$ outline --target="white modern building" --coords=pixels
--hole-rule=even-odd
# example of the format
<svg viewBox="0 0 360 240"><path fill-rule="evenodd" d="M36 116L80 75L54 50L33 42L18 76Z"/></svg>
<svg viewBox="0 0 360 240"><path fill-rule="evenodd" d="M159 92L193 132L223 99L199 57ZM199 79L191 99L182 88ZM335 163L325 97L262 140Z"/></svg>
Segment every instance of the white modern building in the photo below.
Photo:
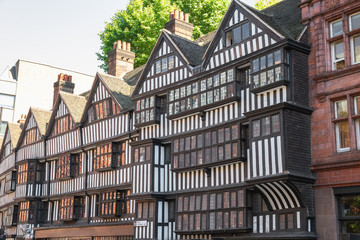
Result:
<svg viewBox="0 0 360 240"><path fill-rule="evenodd" d="M36 106L45 109L51 109L53 102L53 85L57 80L60 73L71 76L72 76L72 81L75 85L74 94L80 94L90 89L94 79L93 75L86 74L66 69L20 59L11 67L7 66L0 76L0 135L3 135L5 131L7 121L15 122L28 112L30 106Z"/></svg>

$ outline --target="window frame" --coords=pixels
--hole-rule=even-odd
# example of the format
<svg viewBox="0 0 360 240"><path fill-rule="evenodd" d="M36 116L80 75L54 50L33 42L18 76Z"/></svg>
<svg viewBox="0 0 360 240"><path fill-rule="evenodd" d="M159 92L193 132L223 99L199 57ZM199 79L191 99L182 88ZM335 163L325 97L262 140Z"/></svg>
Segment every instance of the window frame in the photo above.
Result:
<svg viewBox="0 0 360 240"><path fill-rule="evenodd" d="M339 36L344 33L343 19L341 18L339 19L338 19L329 23L330 29L330 38L336 37ZM333 24L340 22L341 21L342 23L342 30L338 35L334 35L333 30Z"/></svg>
<svg viewBox="0 0 360 240"><path fill-rule="evenodd" d="M339 153L345 152L349 152L351 148L350 137L350 126L348 118L350 113L349 110L349 103L347 98L342 98L344 99L339 99L333 102L334 118L335 135L336 151ZM346 122L348 126L348 130L349 136L348 135L349 141L349 146L347 147L340 147L341 142L340 135L340 124ZM347 116L341 117L343 116L338 116L338 110L337 103L342 101L346 101L346 104Z"/></svg>
<svg viewBox="0 0 360 240"><path fill-rule="evenodd" d="M102 192L98 195L97 196L97 207L96 216L102 218L111 218L120 217L125 215L130 214L130 201L128 197L130 194L130 190L113 190L115 191L110 191ZM105 209L112 209L111 213ZM112 196L111 198L108 196ZM102 197L106 197L105 199Z"/></svg>
<svg viewBox="0 0 360 240"><path fill-rule="evenodd" d="M346 67L345 62L345 46L344 39L339 39L339 40L332 42L331 43L331 56L332 70L338 70L342 69ZM343 47L343 58L336 60L335 61L336 55L336 48L335 46L342 41ZM336 64L343 61L344 62L344 66L339 68L336 67Z"/></svg>
<svg viewBox="0 0 360 240"><path fill-rule="evenodd" d="M350 42L351 58L351 64L354 65L359 64L360 62L360 58L356 63L355 47L355 38L359 38L360 41L360 34L357 34L350 37ZM360 45L360 42L359 43ZM360 55L360 52L359 53Z"/></svg>
<svg viewBox="0 0 360 240"><path fill-rule="evenodd" d="M251 23L248 21L246 20L232 26L225 30L224 39L223 44L225 48L228 48L238 44L247 39L251 37L253 33L252 34L252 30ZM244 27L247 23L248 27L248 31L249 30L248 34L249 35L244 38L243 35L243 25ZM235 37L234 33L236 29L239 29L240 33L240 38L239 40L235 42ZM228 40L228 35L230 34L232 35L231 40ZM227 42L230 41L232 42Z"/></svg>
<svg viewBox="0 0 360 240"><path fill-rule="evenodd" d="M349 24L349 31L353 31L359 29L360 27L356 29L353 29L352 23L352 19L351 18L356 15L359 15L360 18L360 12L355 12L357 13L354 13L348 16Z"/></svg>
<svg viewBox="0 0 360 240"><path fill-rule="evenodd" d="M16 187L16 171L12 171L6 175L5 180L5 193L7 193L15 191Z"/></svg>
<svg viewBox="0 0 360 240"><path fill-rule="evenodd" d="M346 233L344 232L343 231L343 223L350 220L355 220L360 221L360 213L359 215L351 216L343 216L344 211L344 207L342 203L342 197L349 197L356 196L360 197L360 188L357 186L351 186L347 187L339 187L333 188L334 194L336 199L337 207L337 219L339 223L339 229L340 233Z"/></svg>

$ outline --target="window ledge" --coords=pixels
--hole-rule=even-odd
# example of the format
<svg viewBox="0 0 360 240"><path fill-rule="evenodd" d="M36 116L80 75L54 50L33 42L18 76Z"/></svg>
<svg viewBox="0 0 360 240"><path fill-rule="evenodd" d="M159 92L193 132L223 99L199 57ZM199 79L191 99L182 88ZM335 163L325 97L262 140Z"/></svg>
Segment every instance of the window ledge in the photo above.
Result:
<svg viewBox="0 0 360 240"><path fill-rule="evenodd" d="M62 181L68 180L74 178L73 176L67 176L65 177L57 178L57 180Z"/></svg>
<svg viewBox="0 0 360 240"><path fill-rule="evenodd" d="M284 85L286 86L289 85L290 81L288 80L280 80L260 87L256 87L252 86L251 91L252 93L257 94L264 92L277 87Z"/></svg>
<svg viewBox="0 0 360 240"><path fill-rule="evenodd" d="M327 39L328 42L330 43L343 39L343 34L340 34L340 35L333 37Z"/></svg>

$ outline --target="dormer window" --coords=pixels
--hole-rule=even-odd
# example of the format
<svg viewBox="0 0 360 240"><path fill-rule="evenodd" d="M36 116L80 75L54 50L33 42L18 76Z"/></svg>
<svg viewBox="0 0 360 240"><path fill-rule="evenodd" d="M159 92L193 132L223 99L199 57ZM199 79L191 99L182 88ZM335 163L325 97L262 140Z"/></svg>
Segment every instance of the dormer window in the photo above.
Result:
<svg viewBox="0 0 360 240"><path fill-rule="evenodd" d="M226 39L225 44L226 42L226 47L237 44L246 39L249 37L250 37L250 25L248 22L233 28L227 32L226 33Z"/></svg>

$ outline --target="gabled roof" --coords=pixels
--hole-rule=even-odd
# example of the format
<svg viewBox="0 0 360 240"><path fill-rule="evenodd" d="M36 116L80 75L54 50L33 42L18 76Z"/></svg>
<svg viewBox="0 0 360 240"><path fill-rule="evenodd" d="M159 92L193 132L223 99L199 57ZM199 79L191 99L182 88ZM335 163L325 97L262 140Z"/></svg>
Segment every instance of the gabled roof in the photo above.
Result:
<svg viewBox="0 0 360 240"><path fill-rule="evenodd" d="M297 40L298 36L303 32L304 26L300 24L301 18L301 12L298 6L301 4L301 0L282 0L281 2L259 11L243 3L242 4L246 6L246 8L265 22L285 37L290 39Z"/></svg>
<svg viewBox="0 0 360 240"><path fill-rule="evenodd" d="M30 107L26 120L22 129L21 128L21 133L18 140L17 145L19 147L26 131L26 127L32 115L33 115L36 123L41 135L45 137L47 125L50 119L52 112L47 110L31 107Z"/></svg>
<svg viewBox="0 0 360 240"><path fill-rule="evenodd" d="M72 116L75 123L80 123L83 112L86 105L86 101L85 97L76 95L75 94L71 94L64 92L60 92L60 94L59 94L62 100L63 100L71 115ZM54 109L53 110L55 113Z"/></svg>
<svg viewBox="0 0 360 240"><path fill-rule="evenodd" d="M52 112L47 110L31 107L30 110L34 116L36 122L39 129L41 135L45 135L46 131L47 123L49 122L51 115ZM31 115L31 114L28 114L28 117L27 122ZM26 126L26 125L27 124L23 125Z"/></svg>
<svg viewBox="0 0 360 240"><path fill-rule="evenodd" d="M145 63L144 65L142 65L129 72L128 72L123 76L123 80L131 86L135 86L141 75L141 74L145 67Z"/></svg>
<svg viewBox="0 0 360 240"><path fill-rule="evenodd" d="M131 94L133 93L134 87L126 81L132 82L133 81L137 81L139 73L143 70L139 69L134 69L133 71L129 72L122 78L103 73L96 73L95 79L93 83L92 88L88 91L80 95L85 97L87 101L81 118L81 122L85 122L87 115L87 110L91 106L93 97L95 93L99 81L101 81L109 92L113 99L118 103L122 110L129 110L133 108L133 103L130 98ZM126 80L122 79L125 78Z"/></svg>
<svg viewBox="0 0 360 240"><path fill-rule="evenodd" d="M81 122L81 118L83 114L86 104L86 99L85 97L60 91L56 99L49 122L48 127L46 130L46 136L50 136L52 128L55 118L57 114L57 110L62 100L67 108L74 122L77 124Z"/></svg>
<svg viewBox="0 0 360 240"><path fill-rule="evenodd" d="M120 105L123 110L127 110L133 107L133 104L130 98L131 95L134 89L134 87L130 85L121 78L117 77L107 74L102 74L98 73L97 75L101 78L103 82L107 87L110 92Z"/></svg>
<svg viewBox="0 0 360 240"><path fill-rule="evenodd" d="M202 57L207 48L207 43L204 47L204 45L200 46L196 41L192 41L179 36L174 34L169 33L170 38L187 59L190 65L194 67L200 65L202 62Z"/></svg>
<svg viewBox="0 0 360 240"><path fill-rule="evenodd" d="M10 135L10 137L13 149L14 148L16 148L20 135L22 130L20 124L16 123L8 123L8 125L7 125Z"/></svg>

